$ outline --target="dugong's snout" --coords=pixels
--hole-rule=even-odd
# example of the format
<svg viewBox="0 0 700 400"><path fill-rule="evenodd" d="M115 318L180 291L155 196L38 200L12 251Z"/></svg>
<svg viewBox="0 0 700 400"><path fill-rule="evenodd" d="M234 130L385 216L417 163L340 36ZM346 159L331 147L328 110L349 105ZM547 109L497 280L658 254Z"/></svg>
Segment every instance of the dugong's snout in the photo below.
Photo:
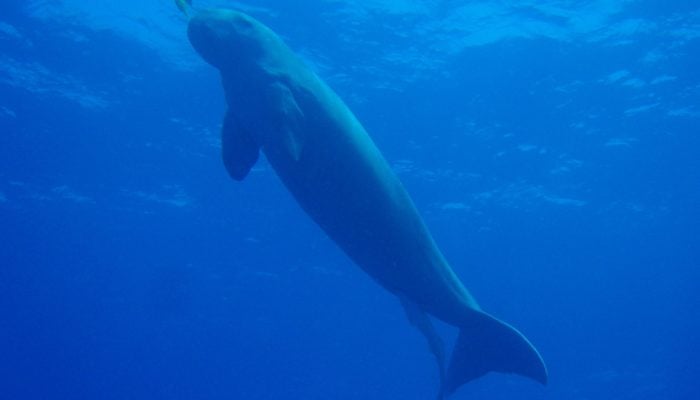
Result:
<svg viewBox="0 0 700 400"><path fill-rule="evenodd" d="M227 67L233 61L240 63L242 60L253 59L260 51L260 46L257 40L255 22L249 17L235 10L223 9L208 9L200 12L191 19L188 26L188 33L189 41L198 53L210 64L220 69Z"/></svg>

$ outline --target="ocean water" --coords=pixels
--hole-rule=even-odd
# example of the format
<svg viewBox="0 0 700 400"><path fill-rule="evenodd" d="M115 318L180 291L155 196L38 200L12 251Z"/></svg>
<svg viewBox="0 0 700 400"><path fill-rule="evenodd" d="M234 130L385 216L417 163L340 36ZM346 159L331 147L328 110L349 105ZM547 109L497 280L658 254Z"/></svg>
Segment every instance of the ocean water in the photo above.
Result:
<svg viewBox="0 0 700 400"><path fill-rule="evenodd" d="M186 39L187 18L169 1L3 0L0 10L0 399L434 399L439 376L423 338L408 322L397 300L358 269L297 206L263 158L242 183L229 179L221 161L219 132L225 106L217 71L200 60ZM512 375L490 374L459 389L453 399L698 399L700 310L700 5L697 1L560 1L340 0L194 1L194 8L225 6L244 10L274 29L349 104L404 184L449 262L485 310L519 328L541 352L551 375L547 387ZM455 340L455 328L437 325L448 346Z"/></svg>

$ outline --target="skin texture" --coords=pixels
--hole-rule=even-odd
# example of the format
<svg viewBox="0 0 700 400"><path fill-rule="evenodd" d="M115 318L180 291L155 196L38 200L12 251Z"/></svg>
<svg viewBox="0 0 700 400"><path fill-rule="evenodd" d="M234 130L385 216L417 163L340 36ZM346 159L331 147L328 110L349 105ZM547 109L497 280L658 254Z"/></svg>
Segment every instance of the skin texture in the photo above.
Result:
<svg viewBox="0 0 700 400"><path fill-rule="evenodd" d="M220 71L228 106L222 130L222 150L224 165L235 180L243 180L262 151L281 180L304 210L355 263L383 287L400 298L412 323L425 335L442 372L445 363L441 344L426 313L462 329L447 373L443 377L439 397L452 392L459 386L490 371L513 372L546 383L546 370L538 353L519 332L482 311L448 264L432 238L408 194L360 123L340 98L297 57L274 32L249 16L233 10L204 10L190 20L188 33L191 44L205 60Z"/></svg>

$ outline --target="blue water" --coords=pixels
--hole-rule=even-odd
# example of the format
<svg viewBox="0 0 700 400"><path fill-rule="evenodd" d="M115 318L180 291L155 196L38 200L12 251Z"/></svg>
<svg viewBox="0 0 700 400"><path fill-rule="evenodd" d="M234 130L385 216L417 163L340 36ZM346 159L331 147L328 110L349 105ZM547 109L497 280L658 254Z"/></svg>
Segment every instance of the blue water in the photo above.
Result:
<svg viewBox="0 0 700 400"><path fill-rule="evenodd" d="M242 183L230 180L219 157L219 131L225 105L217 72L199 59L185 38L186 19L170 1L3 0L0 13L0 399L433 399L439 376L423 338L409 325L398 302L353 265L300 210L263 159ZM453 399L698 399L700 243L700 5L694 1L497 1L338 0L194 1L196 7L223 5L239 7L273 28L346 100L399 175L449 261L484 309L518 327L539 349L548 366L551 382L545 387L515 376L491 374L460 389ZM438 325L448 345L455 339L454 328Z"/></svg>

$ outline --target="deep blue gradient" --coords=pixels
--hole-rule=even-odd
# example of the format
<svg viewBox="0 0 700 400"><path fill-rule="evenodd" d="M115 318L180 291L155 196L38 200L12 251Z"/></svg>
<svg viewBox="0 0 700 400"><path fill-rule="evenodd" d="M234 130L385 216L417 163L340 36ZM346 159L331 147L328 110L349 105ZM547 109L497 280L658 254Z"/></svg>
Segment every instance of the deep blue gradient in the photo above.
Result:
<svg viewBox="0 0 700 400"><path fill-rule="evenodd" d="M218 132L225 108L218 73L198 59L185 38L186 20L170 1L5 1L0 14L0 399L434 399L438 374L423 338L409 324L397 301L356 268L299 209L263 159L243 183L230 181L221 163ZM493 374L460 389L454 399L697 399L699 390L700 278L700 10L696 2L613 1L543 2L263 0L244 2L194 1L195 6L228 5L246 10L281 34L349 104L404 182L445 255L485 310L519 328L539 348L550 370L550 385L544 387L517 377ZM456 331L442 324L439 329L451 345Z"/></svg>

